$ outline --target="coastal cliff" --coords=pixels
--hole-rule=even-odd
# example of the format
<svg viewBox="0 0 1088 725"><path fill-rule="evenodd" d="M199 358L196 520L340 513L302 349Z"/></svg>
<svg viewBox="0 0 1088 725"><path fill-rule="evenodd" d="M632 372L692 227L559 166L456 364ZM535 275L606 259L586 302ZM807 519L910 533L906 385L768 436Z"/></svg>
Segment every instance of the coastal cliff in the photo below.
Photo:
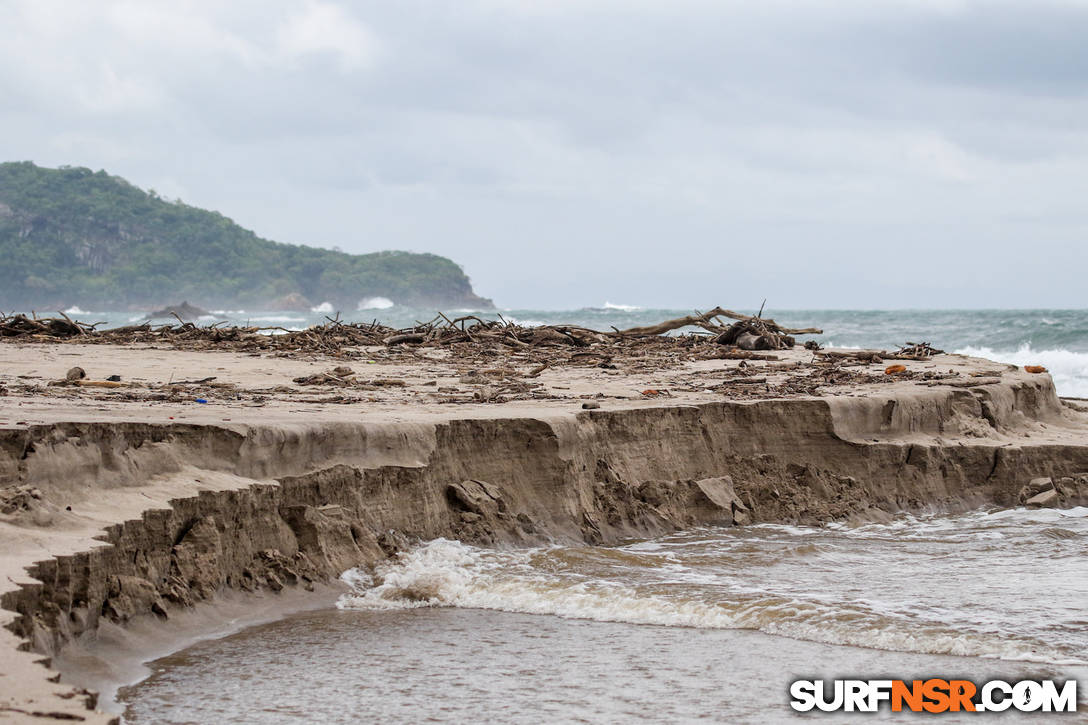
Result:
<svg viewBox="0 0 1088 725"><path fill-rule="evenodd" d="M1034 486L1054 492L1054 505L1088 503L1088 415L1059 401L1049 377L1012 371L969 387L917 387L795 399L729 400L688 399L573 411L544 403L511 410L482 406L422 415L312 413L283 416L233 412L229 421L150 422L144 414L101 420L58 406L39 423L0 428L0 485L5 495L2 527L7 583L0 584L4 637L0 645L52 656L70 642L92 637L100 624L161 619L230 590L248 592L314 588L352 567L369 566L419 542L441 537L503 548L553 542L611 543L704 524L885 520L896 511L1018 505ZM40 692L41 711L79 711L83 701L58 683ZM964 369L993 365L962 358ZM89 722L109 717L80 711Z"/></svg>

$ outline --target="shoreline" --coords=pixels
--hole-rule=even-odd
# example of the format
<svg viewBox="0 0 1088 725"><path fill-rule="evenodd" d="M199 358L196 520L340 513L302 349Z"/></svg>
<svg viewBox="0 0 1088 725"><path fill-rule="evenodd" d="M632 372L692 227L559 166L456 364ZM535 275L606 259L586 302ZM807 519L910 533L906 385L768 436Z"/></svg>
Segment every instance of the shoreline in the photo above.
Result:
<svg viewBox="0 0 1088 725"><path fill-rule="evenodd" d="M170 619L165 621L155 617L137 617L124 625L103 621L89 641L68 643L58 654L52 664L77 686L99 692L98 708L109 715L121 715L124 709L118 699L121 690L136 685L152 674L148 665L154 661L181 651L201 642L231 636L245 629L280 620L294 614L334 609L337 599L349 589L333 581L316 586L313 592L291 587L279 593L263 592L244 593L232 590L220 591L213 600L200 602L189 608L172 610Z"/></svg>
<svg viewBox="0 0 1088 725"><path fill-rule="evenodd" d="M876 520L902 510L969 508L981 503L1012 504L1032 478L1049 477L1064 500L1088 501L1088 449L1088 413L1059 401L1049 377L954 354L905 364L911 377L890 381L879 378L883 364L829 383L813 395L775 395L804 369L807 351L776 351L777 361L692 360L640 367L640 360L619 362L623 369L581 365L539 373L541 399L497 401L479 389L527 376L500 358L481 364L438 354L415 361L350 362L371 377L365 387L288 385L291 381L336 365L328 356L299 359L136 347L4 344L0 349L8 395L0 398L0 484L13 511L0 518L2 646L14 655L2 667L6 679L22 663L60 652L63 673L67 642L93 640L101 623L154 627L160 617L186 621L195 605L214 608L227 592L322 589L348 567L372 564L419 540L442 536L490 546L524 546L552 541L606 543L707 523L740 524L750 521ZM79 715L88 722L110 722L112 715L93 713L45 668L24 668L18 691L4 689L6 707ZM49 388L70 365L148 381L137 389ZM229 387L194 389L149 400L169 380L201 380L211 373ZM330 399L349 393L367 398L350 406ZM768 395L753 394L751 379L764 377ZM29 640L40 654L11 651ZM372 385L378 380L400 379L404 385Z"/></svg>

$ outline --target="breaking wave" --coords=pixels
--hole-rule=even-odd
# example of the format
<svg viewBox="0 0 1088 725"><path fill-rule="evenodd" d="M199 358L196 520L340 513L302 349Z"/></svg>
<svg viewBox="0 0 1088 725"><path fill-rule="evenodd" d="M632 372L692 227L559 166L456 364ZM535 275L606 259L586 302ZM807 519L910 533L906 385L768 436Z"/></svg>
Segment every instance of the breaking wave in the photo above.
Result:
<svg viewBox="0 0 1088 725"><path fill-rule="evenodd" d="M813 592L786 594L739 583L731 587L666 552L654 565L660 567L659 578L646 582L637 570L655 558L653 546L591 550L625 563L623 576L599 576L599 570L569 567L584 552L558 547L510 552L486 550L439 538L405 553L371 573L353 568L341 577L353 590L339 599L338 608L376 611L434 607L471 608L633 624L710 629L748 629L808 641L907 652L969 656L1060 664L1080 664L1031 637L994 636L935 621L907 621L863 600L844 602ZM820 546L809 544L791 549L792 556L811 556Z"/></svg>
<svg viewBox="0 0 1088 725"><path fill-rule="evenodd" d="M358 302L357 310L370 310L377 309L382 310L394 307L394 302L387 298L378 296L365 298Z"/></svg>
<svg viewBox="0 0 1088 725"><path fill-rule="evenodd" d="M1022 344L1016 351L997 350L987 347L964 347L954 351L958 353L1021 366L1028 365L1042 365L1049 371L1060 395L1070 397L1088 397L1088 352L1077 352L1059 348L1035 350L1028 344Z"/></svg>

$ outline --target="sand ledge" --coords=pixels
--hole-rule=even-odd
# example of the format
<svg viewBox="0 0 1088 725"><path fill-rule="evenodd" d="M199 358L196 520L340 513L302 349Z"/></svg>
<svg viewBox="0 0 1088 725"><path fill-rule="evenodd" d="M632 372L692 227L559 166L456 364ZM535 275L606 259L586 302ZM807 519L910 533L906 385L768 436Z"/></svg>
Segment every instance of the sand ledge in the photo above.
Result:
<svg viewBox="0 0 1088 725"><path fill-rule="evenodd" d="M366 566L416 541L443 536L485 545L519 546L551 541L609 543L700 524L880 518L898 510L1015 504L1021 487L1034 477L1070 478L1062 503L1088 502L1088 415L1060 403L1048 376L1011 371L969 387L897 384L812 398L733 400L702 394L588 410L550 404L358 415L328 406L296 414L289 410L230 412L231 419L164 422L114 406L94 415L63 403L43 404L40 423L0 428L0 486L36 488L38 496L0 522L4 547L0 647L5 647L3 704L23 711L77 715L89 722L108 722L112 716L85 710L85 696L48 679L54 672L25 664L94 638L100 622L145 625L232 591L261 592L318 587L351 566ZM938 363L984 373L994 363L947 356Z"/></svg>

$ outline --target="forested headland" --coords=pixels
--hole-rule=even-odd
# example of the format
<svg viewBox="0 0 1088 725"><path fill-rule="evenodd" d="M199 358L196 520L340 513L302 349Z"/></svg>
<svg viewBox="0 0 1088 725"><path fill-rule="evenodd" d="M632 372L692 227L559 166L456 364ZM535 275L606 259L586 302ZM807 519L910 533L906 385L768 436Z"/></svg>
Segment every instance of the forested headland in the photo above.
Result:
<svg viewBox="0 0 1088 725"><path fill-rule="evenodd" d="M105 308L139 308L186 300L205 306L277 309L327 301L341 309L353 309L362 298L383 297L404 305L487 308L492 302L476 296L464 271L451 260L437 255L395 251L354 254L316 247L279 243L261 238L221 214L163 198L104 171L67 167L48 169L29 162L0 163L0 305L8 309L48 309L77 304Z"/></svg>

